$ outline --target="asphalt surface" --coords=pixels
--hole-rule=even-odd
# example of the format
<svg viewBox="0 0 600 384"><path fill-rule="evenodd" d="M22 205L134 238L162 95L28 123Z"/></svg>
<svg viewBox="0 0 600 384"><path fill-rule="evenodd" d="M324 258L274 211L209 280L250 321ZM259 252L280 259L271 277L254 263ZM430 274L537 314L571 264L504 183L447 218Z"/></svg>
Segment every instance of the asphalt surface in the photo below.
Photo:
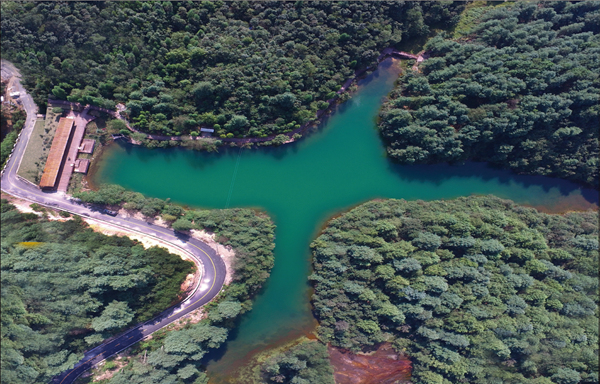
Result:
<svg viewBox="0 0 600 384"><path fill-rule="evenodd" d="M86 352L83 358L70 370L64 372L53 379L52 383L68 384L74 382L76 378L96 364L136 343L156 331L166 326L212 300L221 291L226 273L226 266L219 255L205 243L169 229L156 226L141 220L103 214L100 209L78 203L65 194L57 192L43 192L36 186L17 176L17 171L36 120L37 108L32 98L17 80L12 91L21 91L20 99L27 113L27 118L12 155L2 173L1 182L2 191L11 195L53 208L67 211L74 214L91 218L118 226L128 231L138 232L166 241L190 254L196 265L203 270L203 274L192 294L182 302L166 310L153 319L135 327ZM19 76L18 70L11 64L2 59L1 68L3 77Z"/></svg>

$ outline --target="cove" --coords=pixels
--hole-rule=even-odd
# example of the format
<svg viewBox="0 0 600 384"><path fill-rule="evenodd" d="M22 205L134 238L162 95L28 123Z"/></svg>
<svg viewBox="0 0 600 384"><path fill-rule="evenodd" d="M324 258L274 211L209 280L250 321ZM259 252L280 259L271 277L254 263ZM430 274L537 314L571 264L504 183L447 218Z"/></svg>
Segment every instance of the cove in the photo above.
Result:
<svg viewBox="0 0 600 384"><path fill-rule="evenodd" d="M390 59L383 62L377 70L359 83L359 90L350 101L343 104L317 131L294 143L277 148L243 149L221 149L219 153L195 152L177 148L152 150L128 145L111 145L104 153L92 178L93 184L114 183L144 194L191 206L209 208L254 207L266 210L277 226L276 232L275 265L263 291L256 299L252 311L245 316L230 340L209 363L208 370L214 382L228 382L228 375L254 353L310 331L316 325L309 304L310 292L307 278L310 273L310 244L326 221L334 215L372 198L447 199L474 194L491 194L523 204L550 209L597 209L598 195L596 191L582 188L570 182L543 177L520 176L508 171L494 169L482 163L468 163L460 166L440 165L401 166L390 162L375 128L375 122L382 100L392 89L399 72L398 63Z"/></svg>

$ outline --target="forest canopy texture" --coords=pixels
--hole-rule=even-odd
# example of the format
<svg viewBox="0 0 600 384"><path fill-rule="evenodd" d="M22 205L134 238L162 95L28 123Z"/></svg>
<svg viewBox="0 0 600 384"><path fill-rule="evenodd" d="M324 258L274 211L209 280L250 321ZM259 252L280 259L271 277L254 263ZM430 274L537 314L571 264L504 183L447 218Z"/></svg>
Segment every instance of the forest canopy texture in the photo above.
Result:
<svg viewBox="0 0 600 384"><path fill-rule="evenodd" d="M22 214L6 201L2 199L1 264L1 291L2 357L1 382L7 384L48 383L52 377L66 370L83 357L83 352L126 327L149 319L175 302L178 298L182 282L195 268L192 262L186 261L162 248L154 247L148 249L126 237L107 236L93 231L78 217L63 222L41 218L34 213Z"/></svg>
<svg viewBox="0 0 600 384"><path fill-rule="evenodd" d="M323 341L357 352L388 340L398 352L405 351L413 361L412 381L416 384L451 383L506 383L567 384L598 383L598 213L592 212L550 215L490 196L431 202L394 200L368 202L332 220L312 245L315 272L310 277L315 289L313 297L314 311L320 323L318 332Z"/></svg>
<svg viewBox="0 0 600 384"><path fill-rule="evenodd" d="M117 185L103 185L96 191L87 191L76 194L83 202L96 205L109 206L114 209L121 207L131 212L140 212L148 219L159 215L177 231L188 234L190 230L207 230L215 233L215 240L221 244L231 247L235 253L232 281L213 301L202 308L204 315L202 321L196 324L187 324L181 329L154 334L152 340L137 345L134 349L127 365L109 380L109 384L186 383L205 384L208 379L204 371L203 359L210 350L218 348L226 341L230 329L234 328L238 319L252 308L252 298L260 289L269 276L274 263L274 234L275 226L270 217L261 212L249 209L205 210L185 210L179 206L156 198L146 198L140 193L129 191Z"/></svg>
<svg viewBox="0 0 600 384"><path fill-rule="evenodd" d="M373 65L383 48L428 35L432 27L447 27L455 24L464 5L460 2L232 2L214 1L192 2L129 2L2 2L1 39L2 56L15 62L24 75L24 84L41 107L49 97L114 108L116 102L126 103L128 116L139 130L156 134L177 135L196 131L199 126L214 126L218 135L262 137L290 131L315 117L317 110L327 108L326 100L333 98L345 80L353 75L355 69Z"/></svg>
<svg viewBox="0 0 600 384"><path fill-rule="evenodd" d="M254 383L260 382L262 384L293 383L304 384L335 384L333 375L334 371L329 361L329 357L327 346L316 340L302 340L301 342L284 351L280 351L269 357L261 366L260 372L262 376L260 381L254 381Z"/></svg>
<svg viewBox="0 0 600 384"><path fill-rule="evenodd" d="M536 3L522 2L512 6L492 8L476 8L471 10L472 28L457 40L436 36L425 45L432 56L421 65L422 73L417 74L407 71L381 112L380 129L391 157L407 164L447 161L454 162L469 159L488 161L519 172L565 178L598 188L599 172L598 148L600 80L600 2L574 2Z"/></svg>

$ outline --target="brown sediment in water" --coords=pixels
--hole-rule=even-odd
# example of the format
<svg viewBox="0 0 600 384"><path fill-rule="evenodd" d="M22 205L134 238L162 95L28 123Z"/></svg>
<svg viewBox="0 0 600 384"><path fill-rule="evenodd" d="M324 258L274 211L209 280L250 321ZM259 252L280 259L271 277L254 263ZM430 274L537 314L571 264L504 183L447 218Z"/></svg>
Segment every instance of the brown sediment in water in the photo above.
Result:
<svg viewBox="0 0 600 384"><path fill-rule="evenodd" d="M597 204L589 201L583 196L579 194L575 194L562 197L552 204L540 205L525 205L536 209L541 212L549 214L565 214L571 212L578 212L591 210L598 211L599 207Z"/></svg>
<svg viewBox="0 0 600 384"><path fill-rule="evenodd" d="M374 353L368 354L357 354L341 349L329 346L328 349L331 363L334 368L334 376L336 384L382 384L409 383L412 368L410 359L405 355L399 354L395 352L389 343L381 345Z"/></svg>
<svg viewBox="0 0 600 384"><path fill-rule="evenodd" d="M221 362L217 362L208 370L209 378L209 384L237 384L245 382L241 376L248 367L256 363L255 359L262 353L281 347L294 342L304 337L311 340L315 340L318 338L313 334L317 324L316 319L303 328L295 329L287 333L282 337L273 342L263 344L258 347L253 349L247 353L242 358L236 359L234 363L229 362L226 367L220 367Z"/></svg>

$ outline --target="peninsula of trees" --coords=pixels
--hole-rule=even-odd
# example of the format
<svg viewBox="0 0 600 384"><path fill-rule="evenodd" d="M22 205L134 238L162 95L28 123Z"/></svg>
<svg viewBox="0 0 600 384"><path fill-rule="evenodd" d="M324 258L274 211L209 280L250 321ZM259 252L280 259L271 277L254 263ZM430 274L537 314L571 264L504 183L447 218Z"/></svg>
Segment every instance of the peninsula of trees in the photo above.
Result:
<svg viewBox="0 0 600 384"><path fill-rule="evenodd" d="M471 28L451 40L440 35L430 40L425 47L432 56L421 65L422 73L416 74L407 71L384 106L379 126L391 157L405 164L462 161L468 159L487 161L523 173L561 177L598 188L599 172L598 128L600 124L598 102L600 94L600 2L556 2L552 3L517 3L513 6L475 8L465 14L473 20Z"/></svg>
<svg viewBox="0 0 600 384"><path fill-rule="evenodd" d="M208 230L215 233L215 241L230 247L235 251L235 260L233 266L233 281L210 303L203 307L206 315L199 323L186 325L183 329L161 332L150 341L133 348L134 356L127 365L109 380L108 384L180 383L206 383L208 379L204 371L202 359L209 350L217 348L226 341L230 329L234 328L239 317L252 308L252 299L269 276L274 263L274 233L275 227L270 217L261 212L249 209L207 210L185 210L179 206L156 198L146 198L142 194L129 191L117 185L103 185L96 191L89 191L76 194L83 202L111 207L116 210L119 205L132 212L141 212L147 219L159 216L176 230L186 232L193 229Z"/></svg>
<svg viewBox="0 0 600 384"><path fill-rule="evenodd" d="M194 264L157 247L146 249L140 244L126 237L108 236L92 231L78 215L67 221L48 220L33 213L22 214L3 198L1 208L1 285L2 362L1 381L7 384L48 383L52 377L63 372L83 357L83 352L126 327L148 320L177 301L181 285L188 274L194 272Z"/></svg>
<svg viewBox="0 0 600 384"><path fill-rule="evenodd" d="M18 2L2 1L1 55L18 65L24 76L24 83L38 105L45 106L48 97L113 108L117 102L126 103L128 117L140 131L166 135L177 135L197 132L198 126L213 126L219 136L238 136L261 137L287 132L315 118L317 110L325 108L344 82L358 69L374 64L381 49L428 35L433 27L442 28L452 26L458 19L464 3L436 2L225 2L221 1L185 2Z"/></svg>
<svg viewBox="0 0 600 384"><path fill-rule="evenodd" d="M312 245L314 273L310 277L315 289L313 297L314 310L320 324L319 338L336 346L357 351L388 341L400 352L404 350L413 361L412 381L416 384L453 383L503 383L560 384L595 383L598 379L598 213L592 212L550 215L491 196L431 202L394 200L368 202L332 220Z"/></svg>

